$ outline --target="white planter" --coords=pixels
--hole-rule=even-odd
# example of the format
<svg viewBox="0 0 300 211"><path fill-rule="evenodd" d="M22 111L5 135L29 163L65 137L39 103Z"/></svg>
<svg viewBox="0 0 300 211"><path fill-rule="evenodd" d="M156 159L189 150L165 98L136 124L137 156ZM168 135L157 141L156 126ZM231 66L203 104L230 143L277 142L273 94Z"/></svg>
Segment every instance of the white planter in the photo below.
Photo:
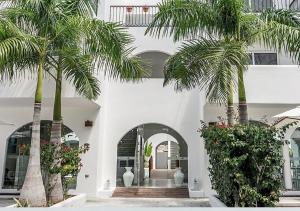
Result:
<svg viewBox="0 0 300 211"><path fill-rule="evenodd" d="M134 175L131 171L132 167L125 167L126 171L123 175L124 186L126 187L130 187L132 186L133 178L134 180Z"/></svg>
<svg viewBox="0 0 300 211"><path fill-rule="evenodd" d="M178 187L182 186L184 178L184 174L182 172L180 167L178 168L176 168L176 173L175 171L174 176L175 186Z"/></svg>
<svg viewBox="0 0 300 211"><path fill-rule="evenodd" d="M84 192L84 194L79 194L70 198L69 198L50 207L51 208L68 207L83 207L87 200L87 196Z"/></svg>
<svg viewBox="0 0 300 211"><path fill-rule="evenodd" d="M65 200L53 205L50 207L48 208L52 208L69 207L83 207L87 200L87 196L84 192L83 194L79 194L75 196L73 196ZM17 204L15 204L13 205L8 206L5 208L17 208Z"/></svg>
<svg viewBox="0 0 300 211"><path fill-rule="evenodd" d="M149 168L144 168L144 178L149 178Z"/></svg>

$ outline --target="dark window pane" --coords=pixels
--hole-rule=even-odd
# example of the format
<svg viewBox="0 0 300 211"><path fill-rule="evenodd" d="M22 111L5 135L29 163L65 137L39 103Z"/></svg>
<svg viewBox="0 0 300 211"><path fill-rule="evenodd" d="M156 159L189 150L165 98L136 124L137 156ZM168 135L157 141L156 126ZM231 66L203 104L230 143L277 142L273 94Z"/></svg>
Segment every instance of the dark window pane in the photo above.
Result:
<svg viewBox="0 0 300 211"><path fill-rule="evenodd" d="M275 53L254 53L254 59L255 65L277 65L277 54Z"/></svg>
<svg viewBox="0 0 300 211"><path fill-rule="evenodd" d="M271 9L274 8L274 1L272 0L252 0L250 1L251 5L251 10L255 12L261 12L267 9Z"/></svg>

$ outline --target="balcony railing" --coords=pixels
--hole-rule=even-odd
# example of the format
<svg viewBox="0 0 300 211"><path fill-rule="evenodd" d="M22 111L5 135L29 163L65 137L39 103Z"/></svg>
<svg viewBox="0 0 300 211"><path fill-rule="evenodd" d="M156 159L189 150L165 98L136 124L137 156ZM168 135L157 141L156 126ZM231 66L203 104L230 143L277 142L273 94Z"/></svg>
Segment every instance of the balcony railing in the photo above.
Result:
<svg viewBox="0 0 300 211"><path fill-rule="evenodd" d="M158 11L158 7L156 6L111 6L110 9L110 21L113 22L117 22L125 26L130 27L147 27L152 21L154 16Z"/></svg>
<svg viewBox="0 0 300 211"><path fill-rule="evenodd" d="M131 6L121 5L117 6L113 5L115 6L110 6L110 22L117 22L125 26L130 27L147 27L152 21L154 16L160 9L156 6ZM263 11L267 9L289 9L295 11L300 12L300 0L245 0L245 12L253 12L258 13Z"/></svg>

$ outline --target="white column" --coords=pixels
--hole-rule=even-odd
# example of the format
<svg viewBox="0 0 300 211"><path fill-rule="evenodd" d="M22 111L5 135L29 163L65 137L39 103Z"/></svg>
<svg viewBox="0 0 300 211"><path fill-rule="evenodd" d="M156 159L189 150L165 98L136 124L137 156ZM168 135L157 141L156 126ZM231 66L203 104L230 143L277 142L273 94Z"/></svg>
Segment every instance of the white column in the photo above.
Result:
<svg viewBox="0 0 300 211"><path fill-rule="evenodd" d="M289 147L288 140L286 140L284 141L283 150L284 168L284 173L283 171L285 185L285 189L288 190L292 190L292 181L291 168L290 164Z"/></svg>
<svg viewBox="0 0 300 211"><path fill-rule="evenodd" d="M169 171L171 168L171 160L169 158L171 158L171 141L168 141L168 169Z"/></svg>

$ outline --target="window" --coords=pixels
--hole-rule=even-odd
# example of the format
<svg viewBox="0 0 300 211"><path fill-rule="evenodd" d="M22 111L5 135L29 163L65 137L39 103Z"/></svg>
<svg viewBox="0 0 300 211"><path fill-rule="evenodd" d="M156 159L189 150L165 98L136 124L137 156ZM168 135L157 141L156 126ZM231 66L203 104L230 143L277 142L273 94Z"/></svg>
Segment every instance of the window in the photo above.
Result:
<svg viewBox="0 0 300 211"><path fill-rule="evenodd" d="M250 10L254 12L261 12L267 9L272 9L276 6L275 5L273 0L243 0L245 1L245 5L246 9Z"/></svg>
<svg viewBox="0 0 300 211"><path fill-rule="evenodd" d="M249 53L249 64L252 65L276 65L278 64L277 53Z"/></svg>
<svg viewBox="0 0 300 211"><path fill-rule="evenodd" d="M5 163L4 180L2 186L3 189L21 189L24 181L28 163L29 159L29 152L31 141L31 132L32 122L23 126L16 131L8 138ZM62 128L62 142L67 145L71 147L79 147L79 139L72 130L67 127L63 125ZM40 135L41 144L49 142L51 133L51 126L52 122L47 120L42 120L40 130L41 130ZM76 186L76 178L74 178L74 182L70 186L71 188Z"/></svg>

